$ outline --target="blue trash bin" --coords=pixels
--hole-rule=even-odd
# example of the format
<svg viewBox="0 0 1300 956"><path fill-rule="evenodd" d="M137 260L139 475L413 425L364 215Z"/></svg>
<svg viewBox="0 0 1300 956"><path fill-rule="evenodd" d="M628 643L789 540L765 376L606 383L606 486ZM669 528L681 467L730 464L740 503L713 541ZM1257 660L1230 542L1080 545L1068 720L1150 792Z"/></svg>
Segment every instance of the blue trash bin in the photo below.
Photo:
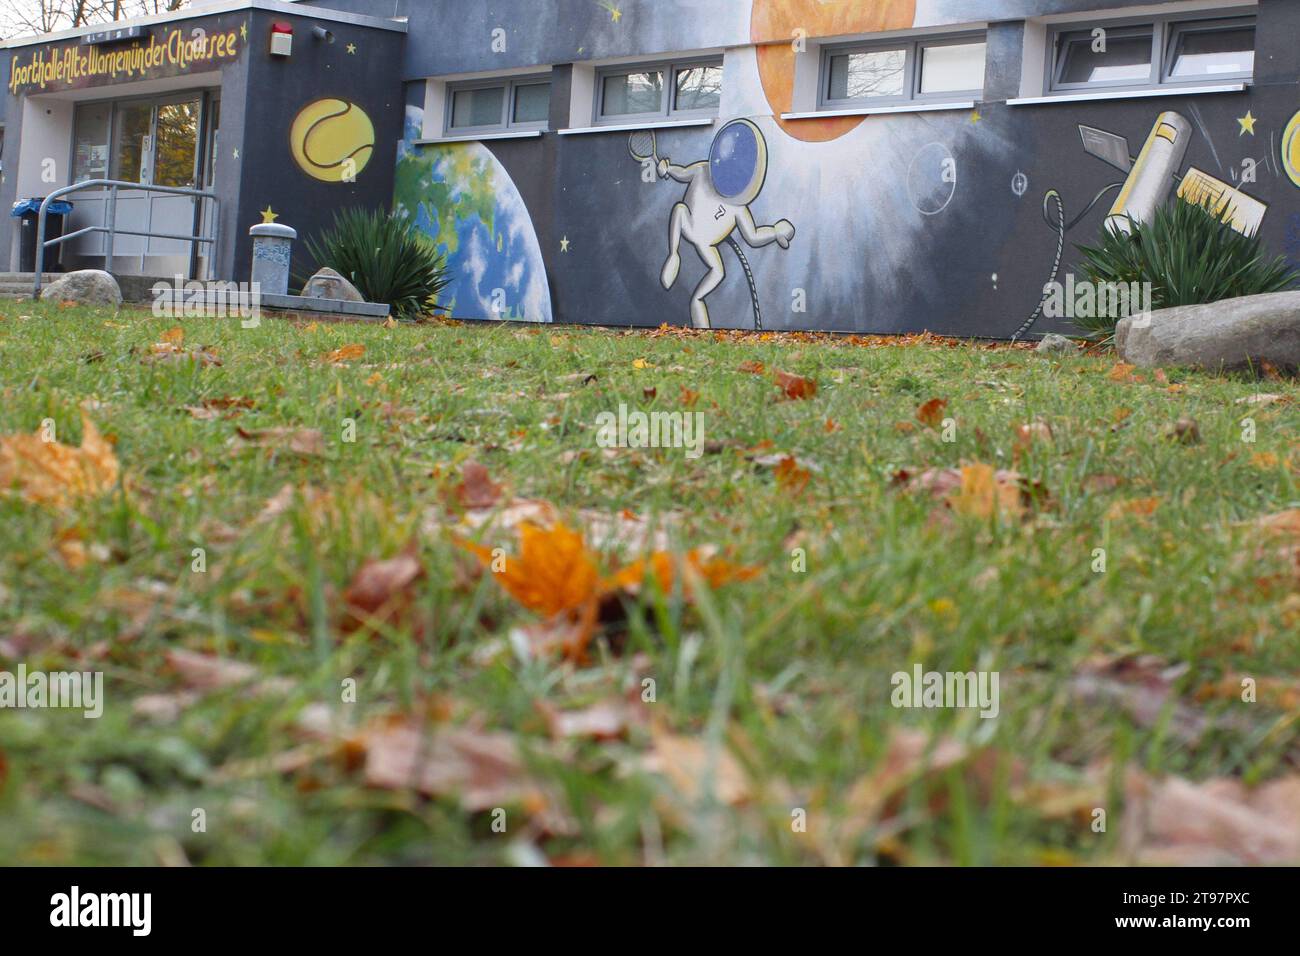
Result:
<svg viewBox="0 0 1300 956"><path fill-rule="evenodd" d="M40 207L45 197L35 197L15 202L10 216L20 220L19 267L21 272L31 273L35 271L37 232ZM62 200L55 200L47 207L45 241L63 236L64 217L72 211L73 203ZM62 272L61 255L63 245L47 248L43 266L45 272Z"/></svg>

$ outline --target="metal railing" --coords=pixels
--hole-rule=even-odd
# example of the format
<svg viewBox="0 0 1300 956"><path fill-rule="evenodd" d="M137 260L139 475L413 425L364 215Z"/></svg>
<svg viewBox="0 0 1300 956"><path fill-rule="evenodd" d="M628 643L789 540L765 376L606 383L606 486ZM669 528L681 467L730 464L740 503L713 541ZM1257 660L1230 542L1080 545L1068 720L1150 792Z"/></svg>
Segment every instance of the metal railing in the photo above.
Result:
<svg viewBox="0 0 1300 956"><path fill-rule="evenodd" d="M51 192L42 201L38 215L33 298L39 298L42 283L45 249L93 233L104 233L107 237L104 249L106 271L111 271L115 237L119 235L173 240L190 243L189 279L193 277L196 259L196 245L200 243L216 243L216 224L219 220L219 199L214 192L182 187L169 187L105 179L96 179L65 186ZM122 189L193 197L197 201L212 199L213 236L181 235L161 232L118 229L116 223L118 192ZM46 241L45 236L47 209L51 202L69 193L96 188L108 188L109 194L105 200L104 217L101 225L87 226ZM193 228L197 231L201 229L199 208L196 201Z"/></svg>

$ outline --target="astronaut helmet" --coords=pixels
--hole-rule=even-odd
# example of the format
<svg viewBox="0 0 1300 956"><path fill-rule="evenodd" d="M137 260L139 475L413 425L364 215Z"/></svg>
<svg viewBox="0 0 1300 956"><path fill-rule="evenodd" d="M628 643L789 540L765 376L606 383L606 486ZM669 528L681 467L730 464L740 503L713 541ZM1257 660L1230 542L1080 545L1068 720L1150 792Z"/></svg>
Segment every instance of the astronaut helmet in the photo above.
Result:
<svg viewBox="0 0 1300 956"><path fill-rule="evenodd" d="M718 195L732 204L742 206L750 204L762 191L767 171L767 146L763 134L754 123L746 119L736 119L725 124L716 135L710 150L709 163L711 182Z"/></svg>

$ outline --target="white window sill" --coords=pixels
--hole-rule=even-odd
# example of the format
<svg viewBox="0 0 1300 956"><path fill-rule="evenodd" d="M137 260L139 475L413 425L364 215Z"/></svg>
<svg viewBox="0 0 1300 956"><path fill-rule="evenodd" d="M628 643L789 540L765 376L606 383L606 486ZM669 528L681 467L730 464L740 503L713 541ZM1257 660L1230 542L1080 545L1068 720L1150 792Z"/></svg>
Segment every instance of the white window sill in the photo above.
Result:
<svg viewBox="0 0 1300 956"><path fill-rule="evenodd" d="M781 120L797 120L878 115L886 114L960 110L973 109L976 101L963 101L961 102L929 103L912 103L893 106L870 107L781 114Z"/></svg>
<svg viewBox="0 0 1300 956"><path fill-rule="evenodd" d="M1119 90L1078 93L1069 93L1037 97L1019 98L1006 101L1007 106L1018 106L1054 103L1102 101L1172 96L1203 95L1207 94L1244 92L1248 85L1245 81L1237 83L1207 86L1165 86L1136 90Z"/></svg>
<svg viewBox="0 0 1300 956"><path fill-rule="evenodd" d="M671 120L626 124L603 125L599 126L563 129L556 131L560 136L618 132L631 132L645 130L711 126L716 122L716 117L702 117L690 119Z"/></svg>
<svg viewBox="0 0 1300 956"><path fill-rule="evenodd" d="M485 133L476 135L450 136L415 140L414 144L419 146L497 140L522 139L540 138L544 131L540 130L531 130L529 131L513 131L493 133Z"/></svg>

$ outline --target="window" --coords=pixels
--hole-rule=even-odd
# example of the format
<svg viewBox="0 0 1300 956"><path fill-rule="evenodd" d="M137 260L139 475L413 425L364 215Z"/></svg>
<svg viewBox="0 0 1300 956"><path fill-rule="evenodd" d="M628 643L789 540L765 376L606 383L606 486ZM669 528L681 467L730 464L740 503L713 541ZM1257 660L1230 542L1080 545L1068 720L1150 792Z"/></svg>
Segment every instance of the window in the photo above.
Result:
<svg viewBox="0 0 1300 956"><path fill-rule="evenodd" d="M828 48L824 54L820 103L823 108L849 108L861 106L891 105L949 99L955 95L978 96L983 90L987 41L983 35L964 35L959 37L927 38L878 43L865 46Z"/></svg>
<svg viewBox="0 0 1300 956"><path fill-rule="evenodd" d="M551 90L550 79L535 77L500 79L453 85L448 88L445 134L449 136L544 130L548 124Z"/></svg>
<svg viewBox="0 0 1300 956"><path fill-rule="evenodd" d="M110 120L113 110L112 103L93 103L76 107L74 129L73 182L79 183L91 180L108 178L109 168L109 142Z"/></svg>
<svg viewBox="0 0 1300 956"><path fill-rule="evenodd" d="M626 123L630 121L716 116L720 109L723 68L721 59L622 67L599 71L597 84L598 98L595 117L597 123Z"/></svg>
<svg viewBox="0 0 1300 956"><path fill-rule="evenodd" d="M1249 16L1191 20L1162 19L1137 23L1127 22L1083 30L1064 28L1053 33L1051 89L1058 91L1116 88L1137 89L1221 79L1249 79L1254 71L1255 19Z"/></svg>

